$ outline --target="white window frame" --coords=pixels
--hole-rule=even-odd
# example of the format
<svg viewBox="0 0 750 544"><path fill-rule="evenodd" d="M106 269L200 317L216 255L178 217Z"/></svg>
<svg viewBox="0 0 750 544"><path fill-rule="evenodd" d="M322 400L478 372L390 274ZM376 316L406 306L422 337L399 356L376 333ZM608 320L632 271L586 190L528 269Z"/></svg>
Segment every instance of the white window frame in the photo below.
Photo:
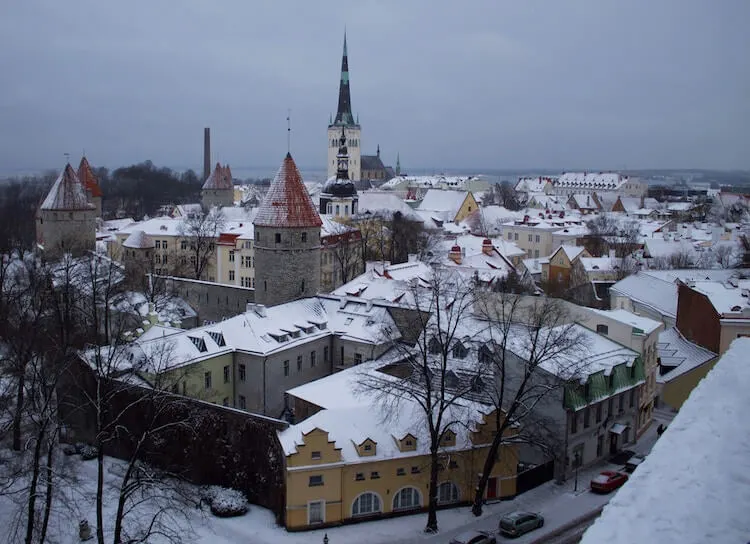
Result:
<svg viewBox="0 0 750 544"><path fill-rule="evenodd" d="M454 482L450 480L442 481L438 486L438 505L454 504L460 501L460 490L458 486ZM447 484L451 484L456 491L456 496L455 500L446 501L440 500L440 489Z"/></svg>
<svg viewBox="0 0 750 544"><path fill-rule="evenodd" d="M392 511L403 511L414 510L422 507L422 493L417 487L413 486L404 486L395 493L392 500ZM412 490L416 493L417 499L417 503L409 506L396 506L396 499L400 494L403 490L404 491L408 489Z"/></svg>
<svg viewBox="0 0 750 544"><path fill-rule="evenodd" d="M307 502L307 525L318 524L324 524L326 521L326 501L323 499L319 499L317 500L312 500ZM321 519L318 521L312 522L310 517L311 507L314 504L319 504L320 506Z"/></svg>
<svg viewBox="0 0 750 544"><path fill-rule="evenodd" d="M377 493L373 491L368 490L363 492L356 496L351 505L351 509L352 517L363 517L383 513L383 504L382 497ZM354 507L360 498L368 494L375 496L378 500L378 509L367 512L362 512L354 513Z"/></svg>

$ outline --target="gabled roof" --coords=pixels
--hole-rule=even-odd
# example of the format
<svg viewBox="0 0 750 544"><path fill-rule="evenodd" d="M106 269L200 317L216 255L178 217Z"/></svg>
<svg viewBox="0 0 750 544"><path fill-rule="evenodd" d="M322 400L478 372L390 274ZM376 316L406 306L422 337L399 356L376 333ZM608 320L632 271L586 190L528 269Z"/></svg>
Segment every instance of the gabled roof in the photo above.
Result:
<svg viewBox="0 0 750 544"><path fill-rule="evenodd" d="M206 180L201 189L206 190L212 189L215 190L229 190L233 188L231 173L229 166L222 167L218 161L214 170L210 176Z"/></svg>
<svg viewBox="0 0 750 544"><path fill-rule="evenodd" d="M287 154L283 162L259 208L254 221L254 226L289 228L320 227L322 222L313 202L306 189L299 171L290 153Z"/></svg>
<svg viewBox="0 0 750 544"><path fill-rule="evenodd" d="M581 255L585 250L585 248L581 246L561 245L550 255L550 261L553 256L562 250L565 254L569 261L573 261L577 257Z"/></svg>
<svg viewBox="0 0 750 544"><path fill-rule="evenodd" d="M103 193L96 177L85 155L81 160L77 174L86 191L90 193L92 197L102 197Z"/></svg>
<svg viewBox="0 0 750 544"><path fill-rule="evenodd" d="M42 210L61 210L65 211L84 210L92 209L93 205L89 204L84 188L77 175L69 163L68 163L55 182L40 207Z"/></svg>
<svg viewBox="0 0 750 544"><path fill-rule="evenodd" d="M379 155L361 155L360 159L361 169L364 170L384 170L385 167Z"/></svg>
<svg viewBox="0 0 750 544"><path fill-rule="evenodd" d="M451 216L449 220L453 220L461 206L469 194L469 191L461 191L434 189L429 189L417 209L421 211L446 212Z"/></svg>

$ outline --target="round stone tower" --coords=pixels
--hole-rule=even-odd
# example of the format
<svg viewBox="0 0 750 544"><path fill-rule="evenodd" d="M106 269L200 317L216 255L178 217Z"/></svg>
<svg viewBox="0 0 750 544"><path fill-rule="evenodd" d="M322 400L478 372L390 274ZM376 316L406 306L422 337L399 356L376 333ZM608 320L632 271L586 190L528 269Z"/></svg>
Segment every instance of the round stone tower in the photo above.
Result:
<svg viewBox="0 0 750 544"><path fill-rule="evenodd" d="M37 216L37 241L48 257L53 258L69 253L76 256L95 249L96 233L96 217L97 211L95 205L89 202L85 189L69 162L53 185L40 207Z"/></svg>
<svg viewBox="0 0 750 544"><path fill-rule="evenodd" d="M255 269L255 302L269 306L280 304L293 300L316 295L320 285L320 234L322 221L303 183L301 175L289 152L283 162L258 210L254 221Z"/></svg>

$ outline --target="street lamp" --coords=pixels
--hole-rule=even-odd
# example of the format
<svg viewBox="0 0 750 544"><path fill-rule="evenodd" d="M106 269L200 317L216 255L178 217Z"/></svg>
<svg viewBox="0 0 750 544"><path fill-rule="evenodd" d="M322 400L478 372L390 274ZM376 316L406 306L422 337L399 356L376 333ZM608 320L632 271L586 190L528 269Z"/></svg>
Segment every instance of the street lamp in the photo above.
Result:
<svg viewBox="0 0 750 544"><path fill-rule="evenodd" d="M574 492L577 492L578 484L578 475L581 458L580 460L580 452L576 451L574 454L575 471Z"/></svg>

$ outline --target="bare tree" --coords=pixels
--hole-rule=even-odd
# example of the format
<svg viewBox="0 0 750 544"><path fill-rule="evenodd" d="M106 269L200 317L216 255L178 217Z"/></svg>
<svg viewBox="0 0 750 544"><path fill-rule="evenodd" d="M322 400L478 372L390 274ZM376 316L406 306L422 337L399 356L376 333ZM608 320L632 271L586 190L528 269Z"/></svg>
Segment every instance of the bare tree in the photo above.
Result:
<svg viewBox="0 0 750 544"><path fill-rule="evenodd" d="M338 273L341 279L341 283L345 284L355 277L363 272L364 268L362 245L360 240L361 234L359 230L348 225L340 223L336 223L333 227L333 231L326 237L334 259L334 274Z"/></svg>
<svg viewBox="0 0 750 544"><path fill-rule="evenodd" d="M191 277L195 279L204 279L207 268L214 254L217 239L224 225L224 216L220 209L212 208L191 214L184 218L178 230L179 234L186 239L188 247L185 253L189 257Z"/></svg>
<svg viewBox="0 0 750 544"><path fill-rule="evenodd" d="M556 442L553 422L547 421L538 408L563 384L551 376L543 367L553 363L559 372L574 378L580 371L581 360L586 348L585 338L577 328L563 301L545 297L528 297L501 293L478 299L476 311L488 324L489 341L481 348L482 359L488 366L493 377L487 390L487 396L494 407L495 433L487 453L481 475L476 488L472 511L477 516L481 515L485 489L497 461L499 448L504 444L521 443L531 445L551 454L560 446Z"/></svg>
<svg viewBox="0 0 750 544"><path fill-rule="evenodd" d="M465 321L470 315L474 301L474 291L459 274L438 271L433 277L430 289L412 287L416 307L408 329L400 333L412 342L398 341L392 337L394 350L399 354L400 361L391 374L378 371L362 373L360 383L363 392L375 395L388 417L392 417L402 409L414 406L423 419L417 424L426 426L429 439L430 473L428 512L425 533L437 532L438 481L440 453L446 437L470 418L472 414L464 399L476 382L471 379L458 380L451 362L454 350L458 349L457 342L466 341ZM482 373L477 369L472 372L477 379Z"/></svg>
<svg viewBox="0 0 750 544"><path fill-rule="evenodd" d="M718 266L722 268L734 268L740 260L740 251L738 245L722 244L717 244L714 248L712 253Z"/></svg>

